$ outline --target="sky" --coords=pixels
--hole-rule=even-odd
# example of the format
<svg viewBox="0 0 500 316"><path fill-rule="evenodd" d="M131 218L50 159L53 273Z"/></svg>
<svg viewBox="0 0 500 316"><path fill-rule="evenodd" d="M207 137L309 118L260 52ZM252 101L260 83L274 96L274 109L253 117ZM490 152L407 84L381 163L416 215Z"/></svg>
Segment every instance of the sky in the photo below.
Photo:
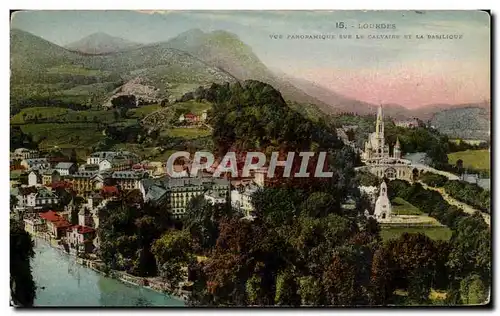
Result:
<svg viewBox="0 0 500 316"><path fill-rule="evenodd" d="M383 103L399 104L409 108L417 108L432 104L456 104L480 102L490 99L490 18L487 13L479 11L258 11L26 11L13 14L10 26L27 31L59 45L66 45L98 31L140 43L150 43L168 40L189 29L198 28L206 32L218 30L224 30L237 34L269 68L291 76L304 79L348 97L376 104ZM289 39L295 35L336 35L337 39ZM360 25L390 24L396 29L360 29ZM428 39L428 35L458 35L460 39ZM382 35L399 35L400 39L383 39L375 37ZM270 35L282 35L283 39L272 39ZM350 39L338 39L339 35L355 37ZM343 21L347 29L336 28ZM403 35L412 35L411 39L405 39ZM424 39L416 39L417 35L422 35ZM364 35L363 39L355 38Z"/></svg>

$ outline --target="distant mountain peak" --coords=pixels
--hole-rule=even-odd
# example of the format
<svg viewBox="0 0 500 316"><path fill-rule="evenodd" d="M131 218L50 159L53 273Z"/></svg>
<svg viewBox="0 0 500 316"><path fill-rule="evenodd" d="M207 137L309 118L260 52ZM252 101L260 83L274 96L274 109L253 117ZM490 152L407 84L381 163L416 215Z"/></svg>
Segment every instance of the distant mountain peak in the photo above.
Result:
<svg viewBox="0 0 500 316"><path fill-rule="evenodd" d="M122 51L139 47L141 44L130 41L119 37L113 36L103 32L97 32L89 35L75 42L69 44L64 47L67 49L84 53L91 54L95 54L112 53Z"/></svg>

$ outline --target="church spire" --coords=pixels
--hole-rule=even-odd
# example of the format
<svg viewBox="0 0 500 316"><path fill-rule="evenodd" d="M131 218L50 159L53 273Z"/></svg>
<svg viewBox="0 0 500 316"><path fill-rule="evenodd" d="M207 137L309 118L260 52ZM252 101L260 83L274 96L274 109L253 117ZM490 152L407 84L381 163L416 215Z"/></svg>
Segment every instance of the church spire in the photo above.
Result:
<svg viewBox="0 0 500 316"><path fill-rule="evenodd" d="M400 145L399 138L398 136L395 144L395 148L400 148Z"/></svg>
<svg viewBox="0 0 500 316"><path fill-rule="evenodd" d="M377 135L383 134L384 133L383 122L383 115L382 106L380 103L377 114L376 127L376 131Z"/></svg>

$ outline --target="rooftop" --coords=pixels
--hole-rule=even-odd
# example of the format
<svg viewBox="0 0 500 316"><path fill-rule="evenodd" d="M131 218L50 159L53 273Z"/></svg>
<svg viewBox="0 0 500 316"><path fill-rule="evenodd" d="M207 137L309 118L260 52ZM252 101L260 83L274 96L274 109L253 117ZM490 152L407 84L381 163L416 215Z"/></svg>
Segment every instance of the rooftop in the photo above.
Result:
<svg viewBox="0 0 500 316"><path fill-rule="evenodd" d="M28 158L24 160L29 164L44 163L48 163L48 160L45 158Z"/></svg>
<svg viewBox="0 0 500 316"><path fill-rule="evenodd" d="M79 171L70 176L73 178L90 178L98 174L98 172L96 171Z"/></svg>
<svg viewBox="0 0 500 316"><path fill-rule="evenodd" d="M116 179L139 179L143 177L144 177L145 173L144 172L130 171L116 171L111 174L111 178Z"/></svg>
<svg viewBox="0 0 500 316"><path fill-rule="evenodd" d="M77 231L77 233L81 234L93 232L95 231L95 229L91 227L79 225L75 225L71 227L72 229Z"/></svg>
<svg viewBox="0 0 500 316"><path fill-rule="evenodd" d="M48 211L44 213L39 213L40 217L45 220L53 222L61 220L62 218L59 214L53 211Z"/></svg>
<svg viewBox="0 0 500 316"><path fill-rule="evenodd" d="M32 150L25 148L18 148L14 150L14 153L32 152L36 152L36 150Z"/></svg>
<svg viewBox="0 0 500 316"><path fill-rule="evenodd" d="M62 162L58 163L55 167L55 169L68 169L74 165L74 163L70 162Z"/></svg>

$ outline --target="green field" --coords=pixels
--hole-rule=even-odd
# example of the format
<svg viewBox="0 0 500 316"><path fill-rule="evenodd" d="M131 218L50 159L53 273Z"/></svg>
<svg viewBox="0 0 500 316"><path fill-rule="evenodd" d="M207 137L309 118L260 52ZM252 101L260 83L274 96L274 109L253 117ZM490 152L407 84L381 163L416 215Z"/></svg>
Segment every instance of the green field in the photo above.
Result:
<svg viewBox="0 0 500 316"><path fill-rule="evenodd" d="M186 111L187 112L192 112L190 113L201 115L204 109L205 110L209 110L211 107L211 103L206 102L186 101L188 102L183 102L175 103L172 107L172 108Z"/></svg>
<svg viewBox="0 0 500 316"><path fill-rule="evenodd" d="M153 104L151 105L141 106L141 107L134 109L132 109L128 111L128 115L131 117L140 118L156 111L162 107L158 104Z"/></svg>
<svg viewBox="0 0 500 316"><path fill-rule="evenodd" d="M391 239L397 238L405 232L410 233L424 233L430 238L434 240L448 240L451 238L452 232L448 227L392 227L388 228L381 228L381 236L384 241Z"/></svg>
<svg viewBox="0 0 500 316"><path fill-rule="evenodd" d="M424 214L418 208L403 199L399 197L396 197L391 201L392 205L392 212L396 215L419 215Z"/></svg>
<svg viewBox="0 0 500 316"><path fill-rule="evenodd" d="M11 124L19 124L32 123L33 118L36 116L40 123L60 122L64 123L65 122L105 122L109 123L114 121L114 115L113 111L101 110L75 111L74 110L56 107L35 107L24 109L17 114L11 117Z"/></svg>
<svg viewBox="0 0 500 316"><path fill-rule="evenodd" d="M486 148L481 150L470 150L459 152L452 153L448 154L449 163L454 165L458 159L463 159L463 164L465 168L471 168L479 170L485 170L490 171L490 152Z"/></svg>
<svg viewBox="0 0 500 316"><path fill-rule="evenodd" d="M161 132L161 136L175 137L179 137L185 139L192 139L200 137L203 137L211 135L211 131L207 129L193 128L170 128L172 129L167 129Z"/></svg>
<svg viewBox="0 0 500 316"><path fill-rule="evenodd" d="M92 76L92 77L101 75L102 76L106 76L110 74L110 72L106 71L85 68L80 66L72 65L63 65L55 67L54 67L47 69L47 72L53 74L64 74L75 75Z"/></svg>
<svg viewBox="0 0 500 316"><path fill-rule="evenodd" d="M49 147L48 148L56 146L60 148L71 148L88 147L96 145L103 138L102 131L98 129L96 124L92 123L71 123L67 124L55 123L44 123L40 124L28 124L21 126L22 132L32 135L35 141L42 139L41 148Z"/></svg>

